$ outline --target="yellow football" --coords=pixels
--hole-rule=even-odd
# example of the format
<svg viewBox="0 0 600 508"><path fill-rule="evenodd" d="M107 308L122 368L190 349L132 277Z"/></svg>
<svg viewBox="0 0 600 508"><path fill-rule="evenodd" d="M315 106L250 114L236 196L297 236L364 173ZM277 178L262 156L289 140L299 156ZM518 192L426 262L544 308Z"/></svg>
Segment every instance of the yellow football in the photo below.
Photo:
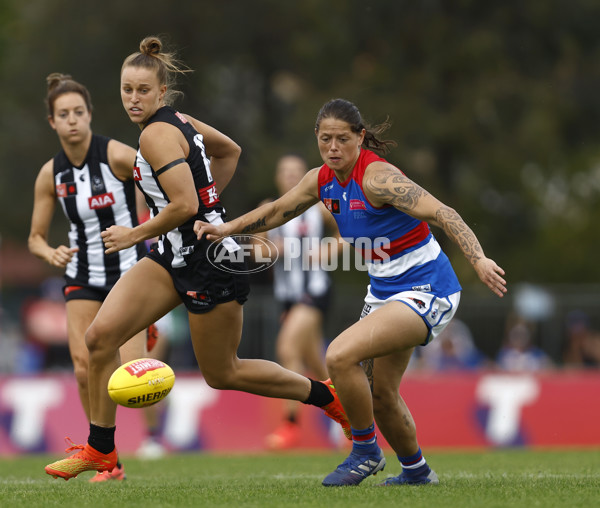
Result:
<svg viewBox="0 0 600 508"><path fill-rule="evenodd" d="M108 381L108 393L114 402L128 408L139 408L152 405L164 399L172 389L175 379L174 371L164 362L150 358L142 358L125 363L115 370Z"/></svg>

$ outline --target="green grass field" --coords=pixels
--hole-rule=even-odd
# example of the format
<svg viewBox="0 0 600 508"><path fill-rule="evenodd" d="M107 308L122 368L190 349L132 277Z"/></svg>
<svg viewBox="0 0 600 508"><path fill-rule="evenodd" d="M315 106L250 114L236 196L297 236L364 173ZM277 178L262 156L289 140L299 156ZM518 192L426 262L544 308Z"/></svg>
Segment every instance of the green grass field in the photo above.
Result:
<svg viewBox="0 0 600 508"><path fill-rule="evenodd" d="M600 506L600 449L590 450L540 451L514 450L466 452L430 451L425 456L441 478L439 486L380 488L374 486L388 475L399 474L399 464L390 452L386 453L388 464L385 471L367 479L358 487L328 488L320 486L321 479L345 458L342 454L275 454L228 456L201 454L178 454L156 461L142 461L124 456L128 480L120 483L91 484L87 482L92 473L86 473L67 482L47 476L43 470L44 465L58 458L38 455L0 460L0 506L8 508L17 506L46 507L178 507L191 506L280 507L286 505L317 507L403 506L413 508L428 507L583 507L588 508Z"/></svg>

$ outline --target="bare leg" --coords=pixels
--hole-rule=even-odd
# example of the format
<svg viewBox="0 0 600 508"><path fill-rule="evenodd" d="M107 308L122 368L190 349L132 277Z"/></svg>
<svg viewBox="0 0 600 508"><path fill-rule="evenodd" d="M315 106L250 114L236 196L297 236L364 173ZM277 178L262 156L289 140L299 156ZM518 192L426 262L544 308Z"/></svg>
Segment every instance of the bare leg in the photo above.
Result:
<svg viewBox="0 0 600 508"><path fill-rule="evenodd" d="M80 400L87 419L90 420L90 410L88 386L88 369L89 353L85 343L85 333L95 317L101 305L101 302L92 300L71 300L66 303L68 330L68 336L70 356L73 363L74 372L77 383Z"/></svg>
<svg viewBox="0 0 600 508"><path fill-rule="evenodd" d="M277 355L279 363L286 369L299 373L303 373L307 370L318 379L325 380L328 376L323 355L322 318L322 313L317 308L301 304L295 304L287 313L281 327L277 340ZM298 404L294 401L288 401L286 405L287 414L295 415L298 409Z"/></svg>
<svg viewBox="0 0 600 508"><path fill-rule="evenodd" d="M364 360L398 354L403 351L410 352L414 346L423 342L427 335L427 328L422 319L410 308L399 302L390 302L353 325L337 337L329 346L326 357L328 369L352 427L356 429L364 429L370 426L374 419L372 396L368 380L360 363ZM396 367L398 383L407 365L403 362Z"/></svg>
<svg viewBox="0 0 600 508"><path fill-rule="evenodd" d="M106 389L109 377L121 363L119 349L126 342L181 302L174 288L169 273L152 260L144 257L119 280L106 299L92 324L86 334L86 342L90 353L89 370L89 390L91 406L91 423L101 427L111 427L115 425L116 405L110 398Z"/></svg>
<svg viewBox="0 0 600 508"><path fill-rule="evenodd" d="M239 303L232 301L217 306L208 313L200 314L189 313L190 328L194 350L201 371L208 384L212 387L218 389L238 390L264 396L305 401L310 393L310 381L305 377L286 369L274 362L263 360L250 360L237 358L237 351L241 338L243 314L242 307Z"/></svg>
<svg viewBox="0 0 600 508"><path fill-rule="evenodd" d="M406 457L415 454L419 448L416 435L416 426L409 410L399 393L399 388L402 376L405 371L414 348L392 355L375 359L373 375L373 404L375 419L381 432L398 456Z"/></svg>

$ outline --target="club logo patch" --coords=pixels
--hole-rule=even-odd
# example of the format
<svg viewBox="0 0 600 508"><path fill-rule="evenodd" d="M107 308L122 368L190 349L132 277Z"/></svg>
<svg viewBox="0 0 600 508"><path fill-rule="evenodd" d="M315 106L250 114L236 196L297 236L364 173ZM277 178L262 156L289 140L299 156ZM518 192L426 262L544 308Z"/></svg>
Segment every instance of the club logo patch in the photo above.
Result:
<svg viewBox="0 0 600 508"><path fill-rule="evenodd" d="M75 182L70 182L68 183L61 183L56 186L56 191L57 197L61 198L65 198L71 196L77 195L77 186Z"/></svg>
<svg viewBox="0 0 600 508"><path fill-rule="evenodd" d="M327 209L333 214L340 214L340 199L324 198L323 202Z"/></svg>

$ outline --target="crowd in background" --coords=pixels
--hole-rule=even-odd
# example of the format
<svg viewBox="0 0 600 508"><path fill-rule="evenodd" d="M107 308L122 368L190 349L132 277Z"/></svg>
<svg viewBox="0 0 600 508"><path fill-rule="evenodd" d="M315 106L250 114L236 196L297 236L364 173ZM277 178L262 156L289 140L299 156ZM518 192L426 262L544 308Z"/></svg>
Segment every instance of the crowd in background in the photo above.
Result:
<svg viewBox="0 0 600 508"><path fill-rule="evenodd" d="M417 348L410 365L410 370L451 371L472 371L489 369L508 372L534 372L551 369L589 369L600 368L600 332L594 325L593 317L587 310L576 309L566 312L557 335L561 344L548 351L540 337L544 332L538 321L513 310L506 315L501 342L493 352L484 347L486 337L474 332L467 319L455 318L443 333L426 347ZM0 374L16 374L67 370L71 369L66 337L66 319L62 294L62 278L49 278L40 285L38 292L25 299L20 310L20 319L11 321L6 315L0 318ZM175 309L168 333L163 333L161 340L168 342L163 347L167 360L175 369L195 369L188 339L185 313ZM274 341L278 323L262 323L257 327L252 325L253 320L277 320L276 316L264 312L261 316L247 315L247 345L240 355L274 357ZM273 305L270 293L259 294L252 297L256 306ZM341 290L337 296L334 288L334 299L342 299Z"/></svg>

